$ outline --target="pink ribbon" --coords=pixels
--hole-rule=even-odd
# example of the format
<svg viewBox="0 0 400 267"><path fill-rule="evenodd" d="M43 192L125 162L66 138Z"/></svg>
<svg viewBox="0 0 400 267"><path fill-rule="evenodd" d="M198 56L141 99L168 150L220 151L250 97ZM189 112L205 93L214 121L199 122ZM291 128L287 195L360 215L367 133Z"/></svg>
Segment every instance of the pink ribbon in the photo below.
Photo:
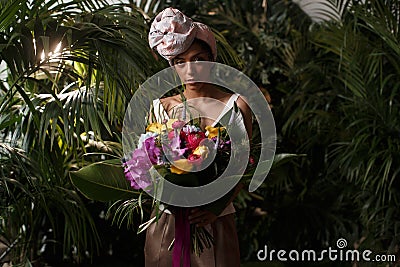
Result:
<svg viewBox="0 0 400 267"><path fill-rule="evenodd" d="M191 242L190 235L190 225L188 215L189 210L186 208L178 208L175 217L175 238L172 257L173 267L181 267L181 256L183 259L183 267L190 267Z"/></svg>

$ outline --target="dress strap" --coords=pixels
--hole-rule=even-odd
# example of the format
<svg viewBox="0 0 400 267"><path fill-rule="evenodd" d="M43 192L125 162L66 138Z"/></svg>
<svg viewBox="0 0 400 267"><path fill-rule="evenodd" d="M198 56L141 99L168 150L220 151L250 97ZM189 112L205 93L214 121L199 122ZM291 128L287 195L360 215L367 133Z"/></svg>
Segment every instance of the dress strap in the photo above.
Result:
<svg viewBox="0 0 400 267"><path fill-rule="evenodd" d="M234 93L236 94L232 94L227 103L226 103L224 108L212 125L212 127L216 127L214 126L217 125L221 119L227 112L233 108L233 105L236 101L240 95L241 94Z"/></svg>
<svg viewBox="0 0 400 267"><path fill-rule="evenodd" d="M168 113L165 110L159 98L153 100L153 110L156 122L162 123L165 119L169 119Z"/></svg>

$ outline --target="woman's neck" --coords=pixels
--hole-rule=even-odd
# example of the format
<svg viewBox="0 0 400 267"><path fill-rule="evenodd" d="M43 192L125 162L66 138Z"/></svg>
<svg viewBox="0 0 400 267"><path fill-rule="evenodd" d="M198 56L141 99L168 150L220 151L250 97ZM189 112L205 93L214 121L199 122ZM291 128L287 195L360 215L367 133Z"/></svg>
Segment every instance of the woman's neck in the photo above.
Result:
<svg viewBox="0 0 400 267"><path fill-rule="evenodd" d="M202 97L215 98L217 98L218 99L223 93L218 87L212 84L203 84L201 87L201 88L193 90L194 89L185 89L183 93L186 99L190 99Z"/></svg>

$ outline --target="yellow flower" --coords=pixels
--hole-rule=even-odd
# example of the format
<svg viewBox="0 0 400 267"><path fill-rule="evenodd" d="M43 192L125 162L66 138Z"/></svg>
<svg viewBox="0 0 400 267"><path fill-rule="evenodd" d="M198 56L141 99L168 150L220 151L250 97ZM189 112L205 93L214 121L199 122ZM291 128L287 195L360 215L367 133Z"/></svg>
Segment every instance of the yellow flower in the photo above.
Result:
<svg viewBox="0 0 400 267"><path fill-rule="evenodd" d="M208 130L208 138L212 138L218 136L218 132L219 130L220 134L225 130L225 127L218 127L206 126L205 128L207 132Z"/></svg>
<svg viewBox="0 0 400 267"><path fill-rule="evenodd" d="M192 166L192 164L186 159L179 159L175 161L174 160L173 164L170 169L171 173L180 174L184 174L191 170Z"/></svg>
<svg viewBox="0 0 400 267"><path fill-rule="evenodd" d="M169 119L166 124L167 126L167 130L169 131L173 129L172 124L176 121L178 121L178 119Z"/></svg>
<svg viewBox="0 0 400 267"><path fill-rule="evenodd" d="M198 146L193 152L193 154L197 155L204 159L208 156L209 150L207 146Z"/></svg>
<svg viewBox="0 0 400 267"><path fill-rule="evenodd" d="M165 130L165 126L159 123L155 122L156 123L152 123L147 126L146 131L150 132L159 133L159 134L161 133L164 128Z"/></svg>
<svg viewBox="0 0 400 267"><path fill-rule="evenodd" d="M170 119L165 123L167 124L162 124L157 122L149 124L146 129L146 131L151 132L157 133L159 134L163 133L161 132L167 130L169 131L173 129L172 126L172 124L178 119Z"/></svg>

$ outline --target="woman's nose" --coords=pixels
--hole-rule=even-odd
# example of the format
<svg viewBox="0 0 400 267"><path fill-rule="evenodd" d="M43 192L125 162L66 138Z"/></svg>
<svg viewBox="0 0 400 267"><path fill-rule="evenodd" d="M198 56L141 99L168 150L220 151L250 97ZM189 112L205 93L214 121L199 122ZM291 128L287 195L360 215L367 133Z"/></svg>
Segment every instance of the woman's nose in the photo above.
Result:
<svg viewBox="0 0 400 267"><path fill-rule="evenodd" d="M186 70L186 74L189 75L193 75L195 74L194 67L194 63L192 62L187 62L186 65L187 63Z"/></svg>

